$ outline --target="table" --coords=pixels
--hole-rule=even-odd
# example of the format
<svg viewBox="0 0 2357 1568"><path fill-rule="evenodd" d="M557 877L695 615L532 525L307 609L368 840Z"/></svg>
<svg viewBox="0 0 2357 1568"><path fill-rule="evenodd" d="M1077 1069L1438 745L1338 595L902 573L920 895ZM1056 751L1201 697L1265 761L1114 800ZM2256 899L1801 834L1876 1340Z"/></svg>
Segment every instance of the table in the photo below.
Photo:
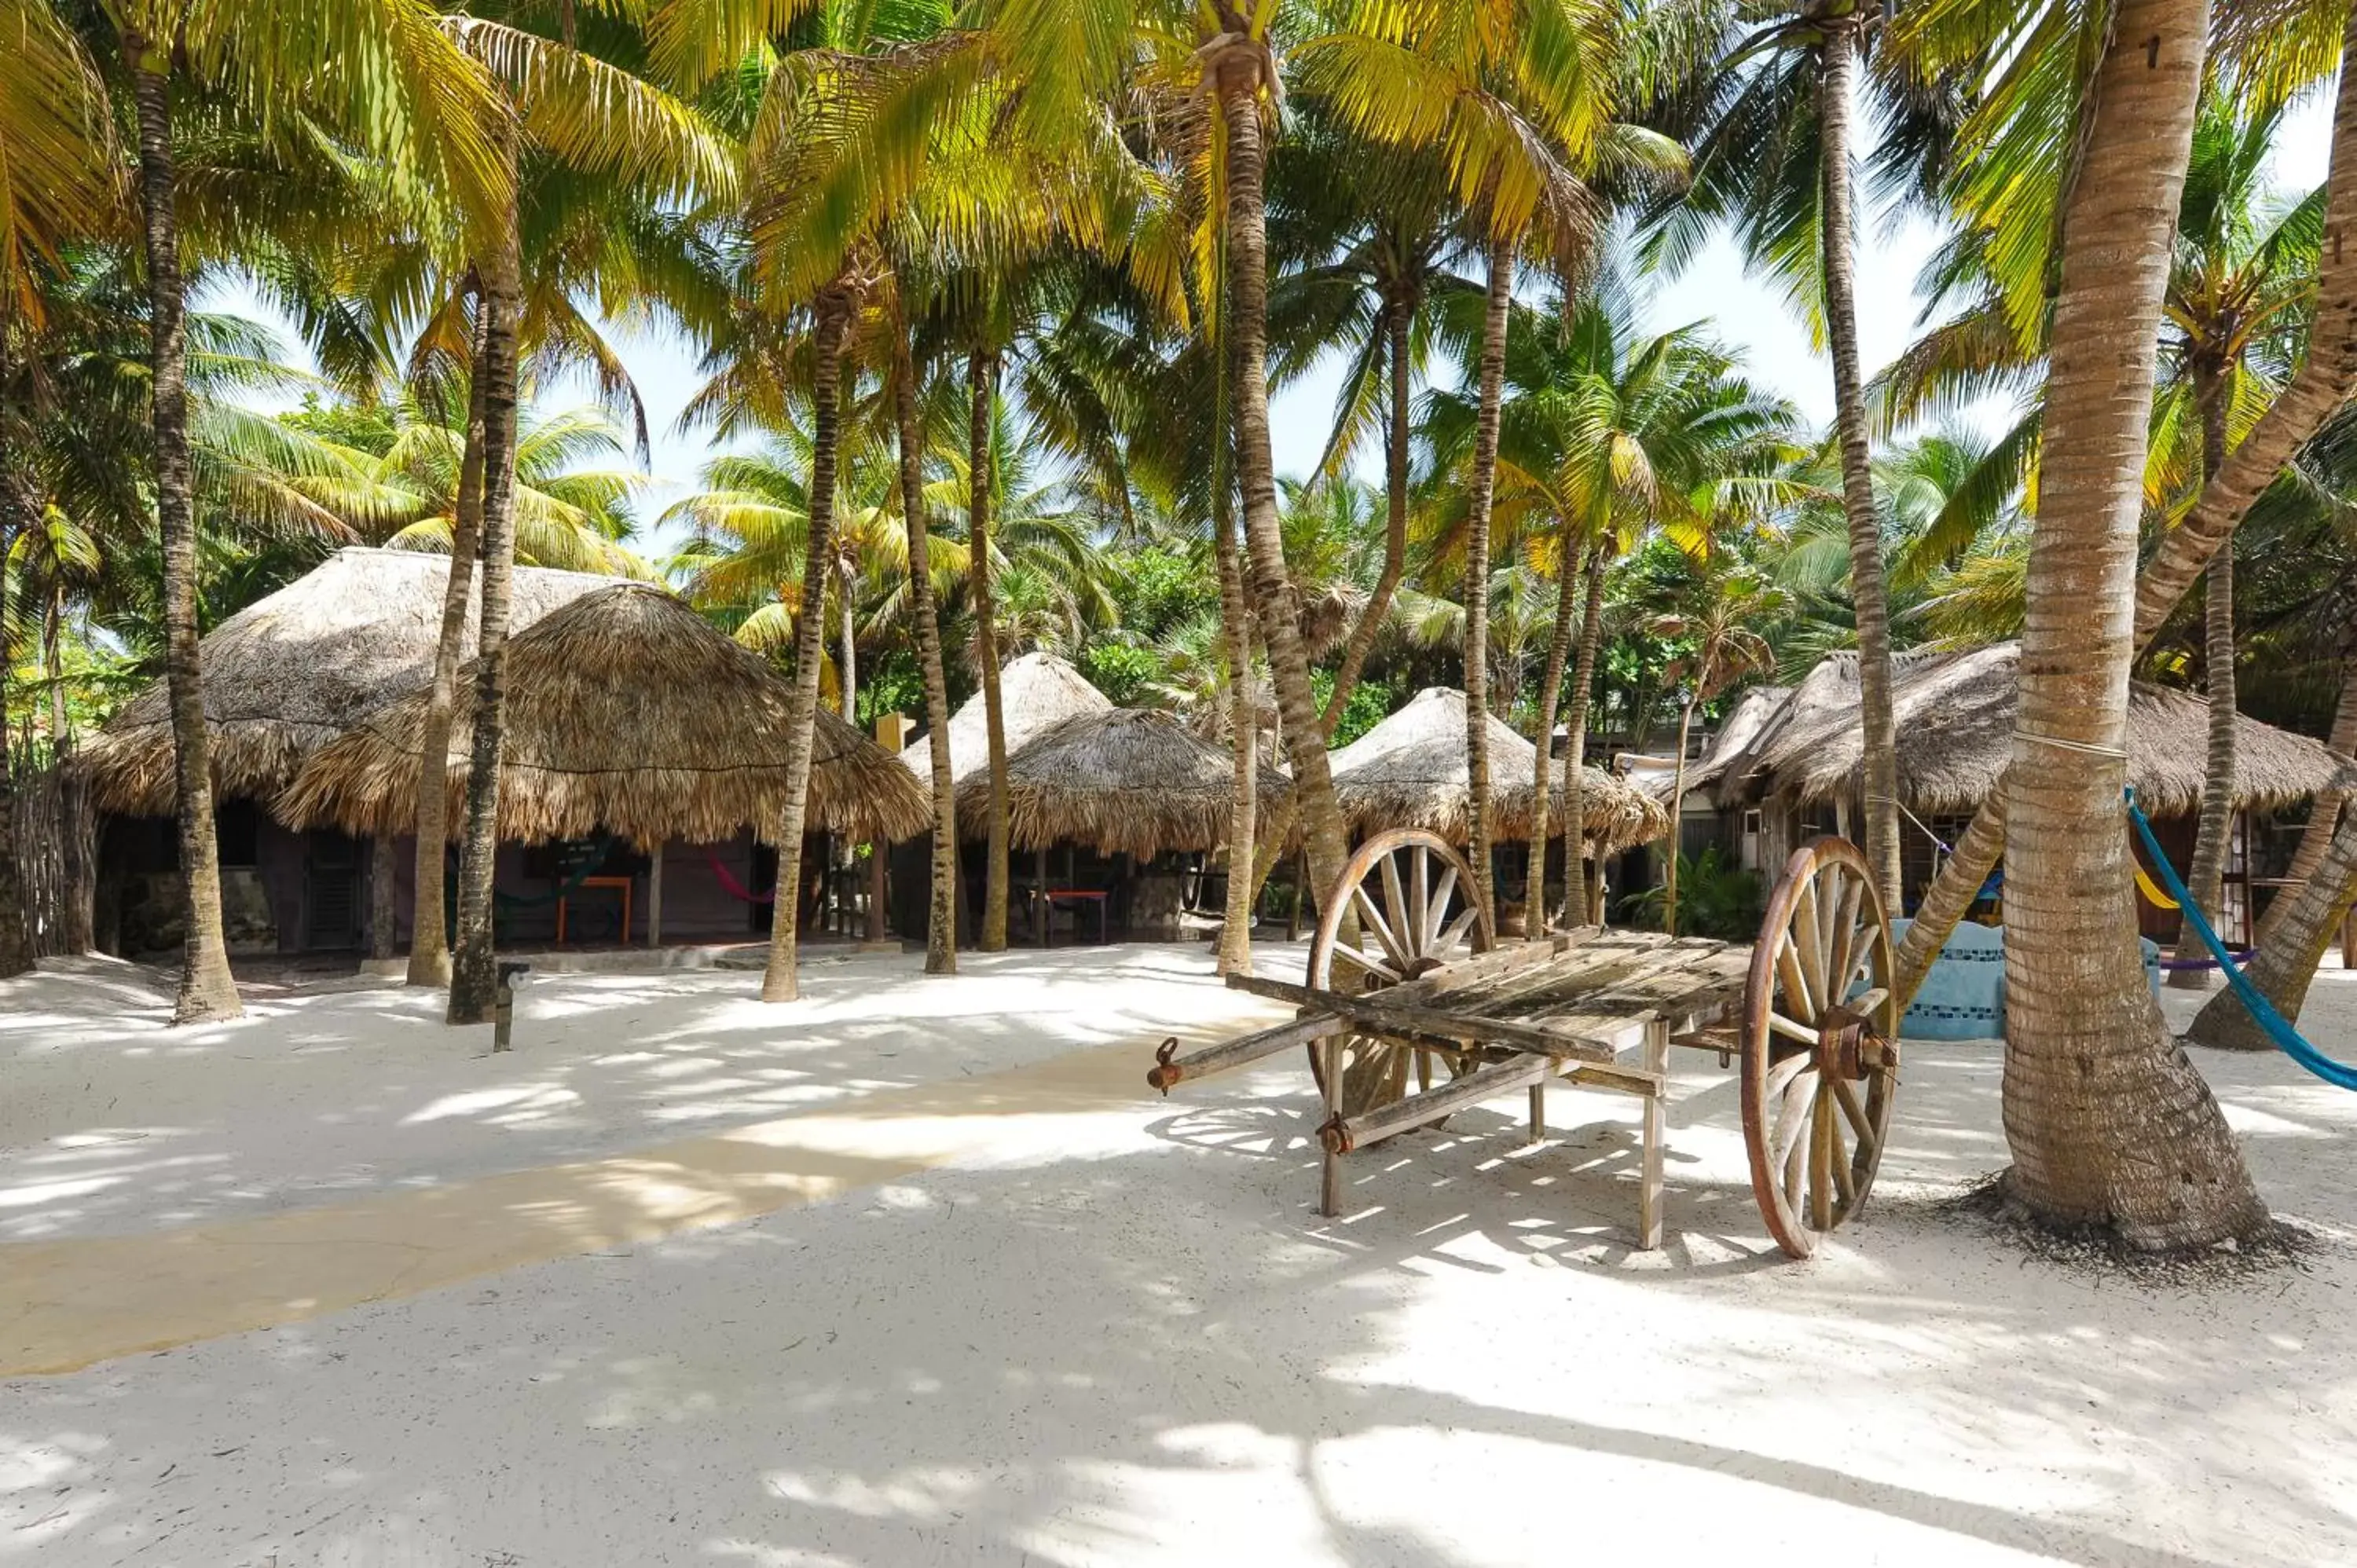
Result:
<svg viewBox="0 0 2357 1568"><path fill-rule="evenodd" d="M581 879L573 891L596 889L616 891L619 894L621 915L619 941L627 946L631 925L633 877L626 875L590 875ZM566 942L568 894L559 897L556 902L554 945L562 948Z"/></svg>
<svg viewBox="0 0 2357 1568"><path fill-rule="evenodd" d="M1033 889L1035 900L1039 900L1040 918L1039 923L1039 945L1044 948L1051 945L1051 922L1053 907L1060 902L1076 905L1093 903L1096 908L1100 946L1109 941L1109 891L1102 889L1063 888L1049 888L1044 890Z"/></svg>

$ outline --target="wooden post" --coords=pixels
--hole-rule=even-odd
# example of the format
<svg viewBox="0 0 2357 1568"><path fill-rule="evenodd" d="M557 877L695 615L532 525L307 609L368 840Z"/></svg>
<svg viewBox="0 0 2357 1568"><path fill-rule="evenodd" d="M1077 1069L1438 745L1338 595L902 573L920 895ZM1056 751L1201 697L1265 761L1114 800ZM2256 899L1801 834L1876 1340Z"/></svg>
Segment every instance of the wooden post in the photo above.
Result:
<svg viewBox="0 0 2357 1568"><path fill-rule="evenodd" d="M1052 908L1048 897L1048 849L1043 845L1036 854L1037 881L1035 902L1039 929L1038 932L1039 945L1043 949L1049 946Z"/></svg>
<svg viewBox="0 0 2357 1568"><path fill-rule="evenodd" d="M1641 1116L1642 1139L1638 1238L1640 1251L1656 1251L1662 1242L1663 1218L1663 1083L1644 1098ZM1666 1017L1656 1017L1646 1022L1643 1049L1644 1067L1650 1073L1662 1074L1667 1071L1670 1024Z"/></svg>
<svg viewBox="0 0 2357 1568"><path fill-rule="evenodd" d="M1532 1083L1529 1090L1529 1142L1534 1144L1542 1142L1544 1136L1544 1124L1545 1079Z"/></svg>
<svg viewBox="0 0 2357 1568"><path fill-rule="evenodd" d="M865 928L866 940L872 942L884 940L886 933L885 917L888 896L886 864L886 847L880 841L870 845L870 870L868 883L868 900Z"/></svg>
<svg viewBox="0 0 2357 1568"><path fill-rule="evenodd" d="M1347 1035L1338 1032L1325 1037L1318 1047L1323 1054L1325 1090L1325 1108L1329 1121L1340 1116L1343 1100L1343 1059ZM1330 1149L1322 1150L1319 1215L1331 1219L1340 1213L1341 1196L1341 1155Z"/></svg>
<svg viewBox="0 0 2357 1568"><path fill-rule="evenodd" d="M650 949L660 949L662 942L664 845L660 840L650 847L650 865L647 901L646 946ZM627 929L623 934L627 945Z"/></svg>

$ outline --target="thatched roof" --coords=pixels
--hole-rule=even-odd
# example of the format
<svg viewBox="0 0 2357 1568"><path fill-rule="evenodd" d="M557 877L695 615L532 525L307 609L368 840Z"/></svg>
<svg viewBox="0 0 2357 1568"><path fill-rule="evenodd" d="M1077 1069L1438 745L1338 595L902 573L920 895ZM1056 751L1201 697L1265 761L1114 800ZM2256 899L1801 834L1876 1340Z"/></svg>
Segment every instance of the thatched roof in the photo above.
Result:
<svg viewBox="0 0 2357 1568"><path fill-rule="evenodd" d="M1423 827L1460 843L1469 837L1470 800L1466 697L1454 688L1428 688L1357 740L1332 754L1331 767L1338 800L1351 827L1363 835L1398 827ZM1583 770L1583 833L1607 854L1652 836L1666 828L1666 816L1658 803L1592 767ZM1537 748L1492 714L1488 719L1493 831L1501 841L1531 837ZM1562 831L1566 802L1559 782L1551 792L1546 822L1549 833Z"/></svg>
<svg viewBox="0 0 2357 1568"><path fill-rule="evenodd" d="M1964 652L1903 658L1894 680L1900 795L1912 811L1962 813L1980 804L2013 756L2019 644L2009 642ZM1812 803L1855 790L1862 755L1857 658L1845 653L1821 661L1728 769L1721 796L1728 802L1784 792ZM2128 712L2128 779L2147 811L2159 817L2197 811L2205 779L2209 705L2198 697L2138 682L2131 686ZM2273 810L2323 793L2343 792L2357 782L2349 766L2314 740L2244 717L2238 719L2236 804L2243 809Z"/></svg>
<svg viewBox="0 0 2357 1568"><path fill-rule="evenodd" d="M790 682L670 593L647 585L610 585L549 615L509 642L500 836L529 843L608 830L640 842L716 843L745 828L774 833L784 809ZM422 683L315 752L281 800L281 810L297 827L329 822L359 833L406 831L413 823L428 693ZM808 822L863 840L913 837L931 822L928 795L891 755L822 707L808 798ZM462 670L454 714L448 788L453 834L461 822L474 691L472 664Z"/></svg>
<svg viewBox="0 0 2357 1568"><path fill-rule="evenodd" d="M1005 744L1009 755L1038 734L1074 715L1112 712L1114 704L1072 665L1053 654L1034 651L1012 660L1001 670L1000 683ZM949 728L953 780L961 785L976 773L985 773L988 763L986 712L983 693L977 691L951 718ZM920 736L902 747L900 759L923 780L931 781L930 737Z"/></svg>
<svg viewBox="0 0 2357 1568"><path fill-rule="evenodd" d="M1774 725L1785 708L1792 688L1763 686L1746 691L1727 714L1705 755L1687 765L1683 782L1689 798L1714 786L1731 772L1740 774L1742 759ZM1661 766L1647 773L1642 787L1651 797L1663 802L1677 785L1674 766Z"/></svg>
<svg viewBox="0 0 2357 1568"><path fill-rule="evenodd" d="M1232 800L1233 758L1229 751L1205 741L1168 713L1112 708L1076 714L1037 734L1009 754L1007 766L1011 835L1016 847L1031 851L1067 842L1092 845L1103 854L1127 853L1145 859L1165 851L1209 850L1227 841ZM983 768L960 785L956 809L962 833L979 838L987 822L989 777ZM1256 784L1260 828L1267 832L1282 820L1292 782L1275 769L1263 765Z"/></svg>
<svg viewBox="0 0 2357 1568"><path fill-rule="evenodd" d="M221 797L268 800L290 782L303 759L377 704L430 675L449 574L447 555L351 547L341 551L304 577L231 617L202 639L200 652L213 779ZM83 751L98 808L119 814L162 815L174 809L174 759L166 683L158 679L129 702ZM519 630L585 594L611 585L614 578L519 566L513 574L512 626ZM476 617L468 612L467 651L471 654Z"/></svg>

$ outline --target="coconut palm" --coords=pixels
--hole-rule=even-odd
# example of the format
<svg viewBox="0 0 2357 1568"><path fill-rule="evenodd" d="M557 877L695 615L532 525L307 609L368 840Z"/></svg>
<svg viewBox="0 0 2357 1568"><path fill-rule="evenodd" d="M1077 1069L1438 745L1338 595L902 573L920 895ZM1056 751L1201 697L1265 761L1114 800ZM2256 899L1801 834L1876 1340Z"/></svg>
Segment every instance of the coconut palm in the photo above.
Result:
<svg viewBox="0 0 2357 1568"><path fill-rule="evenodd" d="M416 0L262 0L260 6L205 7L171 0L140 0L96 16L81 42L128 90L135 122L153 358L151 400L156 507L163 546L167 656L175 737L178 833L188 938L174 1019L183 1023L236 1016L241 1010L223 941L196 619L196 539L188 444L178 127L174 101L217 90L251 111L278 110L288 122L299 116L449 195L468 216L479 220L503 201L510 181L492 143L500 112L484 73L463 56L430 9Z"/></svg>
<svg viewBox="0 0 2357 1568"><path fill-rule="evenodd" d="M2228 453L2279 388L2284 346L2299 336L2300 313L2312 298L2324 210L2320 189L2296 202L2278 199L2266 188L2266 164L2282 115L2278 108L2248 113L2215 93L2206 100L2194 135L2165 312L2163 385L2155 413L2163 425L2190 426L2186 442L2194 491L2222 468ZM2208 765L2196 848L2187 885L2197 907L2216 922L2222 896L2222 874L2233 822L2237 718L2234 545L2230 537L2212 557L2206 574L2203 664L2211 714ZM2190 965L2171 972L2171 983L2201 988L2208 973ZM2189 921L2177 950L2181 961L2203 956Z"/></svg>
<svg viewBox="0 0 2357 1568"><path fill-rule="evenodd" d="M1796 412L1742 380L1733 357L1694 327L1650 336L1638 329L1634 298L1609 278L1567 302L1558 297L1512 312L1507 329L1498 450L1497 520L1537 569L1551 572L1559 586L1538 704L1539 768L1546 771L1566 664L1573 662L1566 787L1574 792L1567 822L1577 822L1587 721L1601 632L1605 574L1610 563L1658 531L1697 556L1707 555L1719 525L1732 514L1758 512L1792 499L1796 487L1778 477L1792 455ZM1428 393L1423 433L1439 473L1455 473L1473 446L1480 409L1464 391ZM1565 919L1576 926L1587 923L1584 881L1566 877ZM1577 860L1578 840L1567 832L1567 865ZM1575 611L1579 624L1576 661L1572 650Z"/></svg>
<svg viewBox="0 0 2357 1568"><path fill-rule="evenodd" d="M1679 726L1672 792L1667 803L1670 825L1662 907L1663 929L1675 935L1678 901L1679 830L1692 720L1696 708L1716 700L1736 682L1771 665L1774 657L1769 639L1756 628L1772 619L1783 607L1780 591L1762 575L1721 555L1709 560L1684 596L1688 603L1676 613L1657 618L1652 628L1656 634L1683 640L1690 650L1672 664L1668 676L1679 693Z"/></svg>

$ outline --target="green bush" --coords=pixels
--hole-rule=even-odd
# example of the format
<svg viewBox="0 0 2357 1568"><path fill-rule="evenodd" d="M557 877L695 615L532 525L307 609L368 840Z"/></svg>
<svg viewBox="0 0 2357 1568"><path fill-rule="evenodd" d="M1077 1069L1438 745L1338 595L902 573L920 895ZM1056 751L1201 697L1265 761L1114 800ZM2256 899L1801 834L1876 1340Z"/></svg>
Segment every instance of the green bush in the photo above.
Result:
<svg viewBox="0 0 2357 1568"><path fill-rule="evenodd" d="M1679 901L1677 921L1679 934L1746 941L1755 940L1765 910L1766 886L1759 874L1733 864L1718 846L1713 845L1695 857L1680 856L1678 865ZM1666 889L1658 886L1629 897L1622 903L1624 918L1651 929L1660 929Z"/></svg>

